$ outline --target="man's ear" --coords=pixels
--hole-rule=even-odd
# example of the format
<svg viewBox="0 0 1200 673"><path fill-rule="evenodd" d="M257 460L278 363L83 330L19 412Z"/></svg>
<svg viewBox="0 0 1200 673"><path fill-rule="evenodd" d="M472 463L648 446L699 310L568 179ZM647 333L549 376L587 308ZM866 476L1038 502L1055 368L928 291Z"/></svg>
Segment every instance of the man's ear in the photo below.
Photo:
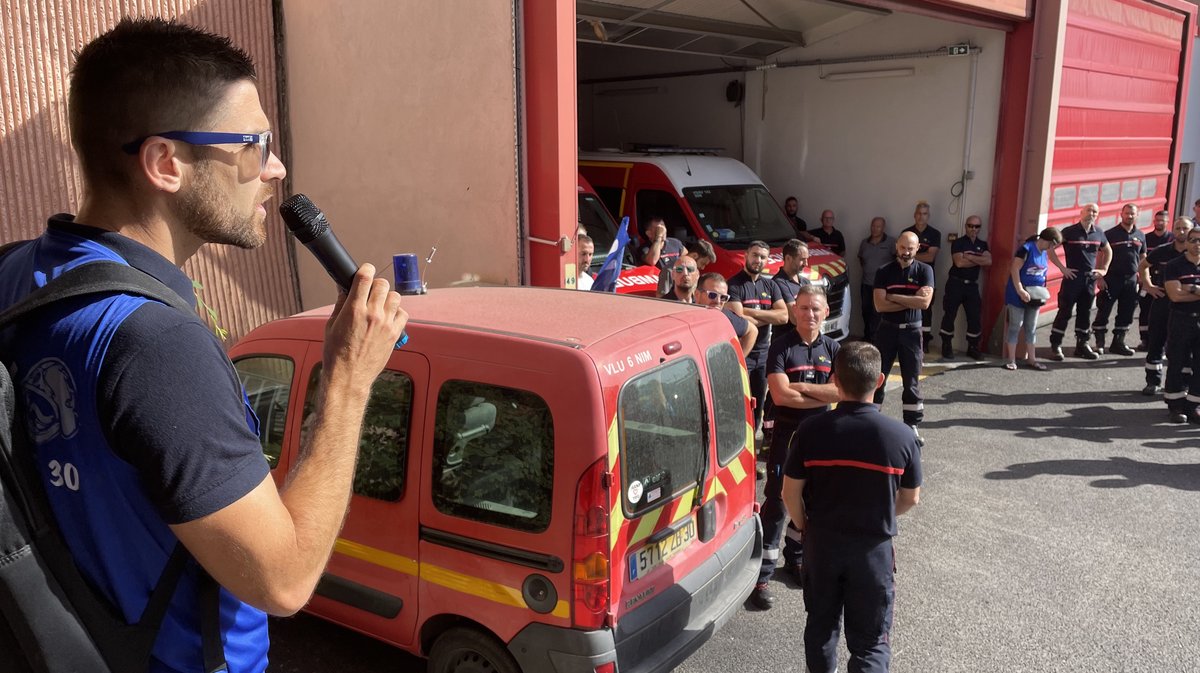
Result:
<svg viewBox="0 0 1200 673"><path fill-rule="evenodd" d="M183 181L184 163L176 153L177 144L164 138L151 137L141 146L138 156L140 171L153 188L162 191L174 193L180 189Z"/></svg>
<svg viewBox="0 0 1200 673"><path fill-rule="evenodd" d="M876 389L879 389L883 387L886 381L885 375L881 371L877 376L877 382Z"/></svg>

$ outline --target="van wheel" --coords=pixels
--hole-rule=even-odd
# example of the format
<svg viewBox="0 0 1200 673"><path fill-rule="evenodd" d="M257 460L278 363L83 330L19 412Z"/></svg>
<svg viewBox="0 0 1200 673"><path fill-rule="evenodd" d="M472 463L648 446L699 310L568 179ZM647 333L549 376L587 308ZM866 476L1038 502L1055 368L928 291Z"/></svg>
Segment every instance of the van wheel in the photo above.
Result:
<svg viewBox="0 0 1200 673"><path fill-rule="evenodd" d="M453 628L444 633L435 642L429 654L429 673L522 673L511 654L495 638L471 628Z"/></svg>

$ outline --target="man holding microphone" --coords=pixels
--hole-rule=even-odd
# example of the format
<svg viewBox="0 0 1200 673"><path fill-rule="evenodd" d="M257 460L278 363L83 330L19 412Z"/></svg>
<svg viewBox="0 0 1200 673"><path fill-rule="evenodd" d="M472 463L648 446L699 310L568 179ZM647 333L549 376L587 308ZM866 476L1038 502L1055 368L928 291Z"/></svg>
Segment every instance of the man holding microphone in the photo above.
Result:
<svg viewBox="0 0 1200 673"><path fill-rule="evenodd" d="M73 487L47 469L43 482L69 549L84 576L131 623L137 622L169 558L180 545L190 554L151 653L151 671L210 671L202 625L207 575L218 583L217 654L231 673L266 669L268 645L266 614L289 615L306 604L324 569L347 510L362 421L372 384L388 360L407 320L400 298L368 263L357 270L348 293L340 296L328 323L316 413L298 465L279 490L269 472L241 384L220 343L197 316L142 297L116 292L55 304L23 323L24 333L45 335L16 349L18 387L37 391L50 377L71 387L72 404L41 407L54 421L34 437L39 465L49 456L78 475ZM192 283L180 268L206 243L253 249L266 241L265 207L286 170L272 150L270 123L260 103L252 62L226 38L162 19L126 19L78 52L68 102L70 133L86 184L76 215L54 215L41 237L17 246L0 260L0 310L70 269L100 261L127 264L155 277L188 303L194 302Z"/></svg>

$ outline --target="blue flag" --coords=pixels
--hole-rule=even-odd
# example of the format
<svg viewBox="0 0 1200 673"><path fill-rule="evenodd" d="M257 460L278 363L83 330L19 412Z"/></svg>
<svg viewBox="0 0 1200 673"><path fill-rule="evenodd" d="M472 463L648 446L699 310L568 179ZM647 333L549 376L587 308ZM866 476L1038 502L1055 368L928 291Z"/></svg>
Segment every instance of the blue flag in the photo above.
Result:
<svg viewBox="0 0 1200 673"><path fill-rule="evenodd" d="M615 239L605 260L592 285L592 291L615 292L618 278L621 272L624 250L630 239L628 231L629 217L625 216L622 220Z"/></svg>

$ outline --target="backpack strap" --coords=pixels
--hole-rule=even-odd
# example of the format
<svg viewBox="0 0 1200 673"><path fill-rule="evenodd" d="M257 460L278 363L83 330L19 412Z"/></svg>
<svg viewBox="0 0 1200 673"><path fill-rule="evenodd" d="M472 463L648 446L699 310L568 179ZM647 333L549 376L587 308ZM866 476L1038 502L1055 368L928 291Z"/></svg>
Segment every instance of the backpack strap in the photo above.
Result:
<svg viewBox="0 0 1200 673"><path fill-rule="evenodd" d="M129 265L110 261L97 261L78 266L55 278L0 314L0 330L49 305L70 298L94 294L129 293L158 301L188 314L195 314L194 308L171 289L149 274ZM220 629L220 605L219 586L203 568L199 568L198 578L201 608L201 636L205 668L208 673L227 669ZM137 623L157 630L160 626L190 555L181 543L177 543ZM26 241L18 241L0 247L0 257L16 246Z"/></svg>
<svg viewBox="0 0 1200 673"><path fill-rule="evenodd" d="M130 293L153 299L188 313L194 313L194 309L175 292L147 273L128 265L115 262L93 262L73 268L30 294L21 301L0 314L0 329L49 304L66 299L90 294L113 293Z"/></svg>

